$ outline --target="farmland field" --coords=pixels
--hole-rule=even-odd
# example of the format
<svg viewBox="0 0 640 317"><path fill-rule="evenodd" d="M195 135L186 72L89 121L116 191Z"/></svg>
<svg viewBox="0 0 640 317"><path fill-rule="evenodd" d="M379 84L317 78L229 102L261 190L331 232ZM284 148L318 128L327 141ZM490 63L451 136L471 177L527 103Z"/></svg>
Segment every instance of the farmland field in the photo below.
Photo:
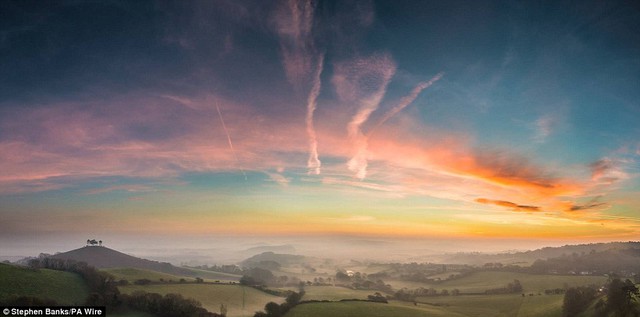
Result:
<svg viewBox="0 0 640 317"><path fill-rule="evenodd" d="M509 294L507 295L476 295L454 296L426 297L421 297L417 298L418 306L427 305L441 307L450 312L472 317L479 316L537 316L561 316L562 304L564 295L548 295L522 296L519 294Z"/></svg>
<svg viewBox="0 0 640 317"><path fill-rule="evenodd" d="M372 290L355 290L343 287L325 286L309 286L305 288L305 294L302 300L326 300L335 301L343 299L367 299L367 296L377 292Z"/></svg>
<svg viewBox="0 0 640 317"><path fill-rule="evenodd" d="M22 296L32 296L54 300L61 305L71 305L84 303L88 295L88 289L85 283L81 277L74 273L44 269L38 269L36 270L4 264L0 264L0 301L6 300L13 295Z"/></svg>
<svg viewBox="0 0 640 317"><path fill-rule="evenodd" d="M229 281L239 281L241 277L240 275L231 274L227 273L204 270L193 268L188 268L184 267L184 269L190 270L195 274L194 276L200 277L206 280L213 281L217 280L226 282Z"/></svg>
<svg viewBox="0 0 640 317"><path fill-rule="evenodd" d="M156 271L136 268L110 268L106 269L101 270L114 276L118 280L126 280L130 282L133 282L140 279L148 279L152 281L157 282L161 279L168 281L172 280L177 282L184 277ZM193 281L193 278L189 279Z"/></svg>
<svg viewBox="0 0 640 317"><path fill-rule="evenodd" d="M103 269L101 270L111 274L118 280L126 280L130 282L133 282L140 279L148 279L157 283L161 278L165 281L172 281L176 282L183 278L188 281L194 281L196 276L210 282L217 281L226 282L239 281L240 276L231 274L188 268L184 268L191 271L196 275L192 276L183 276L171 274L150 270L138 268L111 268Z"/></svg>
<svg viewBox="0 0 640 317"><path fill-rule="evenodd" d="M523 273L503 272L484 271L473 273L468 276L452 280L448 280L441 283L426 283L402 281L393 280L385 281L390 284L396 289L404 287L411 288L415 288L422 287L426 288L433 287L439 291L446 289L450 291L453 289L458 289L463 293L483 292L488 289L501 288L512 282L515 278L520 281L525 293L530 292L542 292L546 289L564 288L565 284L570 287L593 284L598 285L604 284L608 278L601 276L590 276L544 275L539 275Z"/></svg>
<svg viewBox="0 0 640 317"><path fill-rule="evenodd" d="M279 303L284 302L284 298L271 295L260 291L253 288L237 285L207 284L154 284L145 286L137 285L131 285L119 287L122 293L130 294L136 291L142 291L164 295L170 293L180 294L186 298L192 298L200 302L204 308L212 312L220 312L220 305L225 304L228 309L227 317L246 316L252 316L257 311L261 311L266 303L273 301Z"/></svg>
<svg viewBox="0 0 640 317"><path fill-rule="evenodd" d="M410 306L404 303L392 303L388 304L357 301L347 301L343 302L307 303L298 305L285 315L285 317L327 317L325 316L338 317L365 316L370 317L416 317L441 316L462 317L462 315L449 312L439 307L431 307L427 306L419 307Z"/></svg>

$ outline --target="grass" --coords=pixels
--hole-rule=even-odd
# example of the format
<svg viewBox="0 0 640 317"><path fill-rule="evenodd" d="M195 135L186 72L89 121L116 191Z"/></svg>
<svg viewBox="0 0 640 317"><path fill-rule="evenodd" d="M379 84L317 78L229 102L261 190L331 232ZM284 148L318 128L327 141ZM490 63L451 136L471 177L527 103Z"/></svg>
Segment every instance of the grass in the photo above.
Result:
<svg viewBox="0 0 640 317"><path fill-rule="evenodd" d="M109 268L107 269L102 269L102 271L106 272L114 276L118 280L126 280L133 283L135 281L141 279L148 279L152 281L157 282L161 279L168 281L172 280L176 282L185 277L154 271L145 269L133 268ZM193 281L193 278L188 279Z"/></svg>
<svg viewBox="0 0 640 317"><path fill-rule="evenodd" d="M55 300L59 305L74 305L84 303L88 295L88 288L82 278L78 275L74 273L44 269L32 269L6 264L0 264L0 302L6 300L13 295L22 296L33 296L38 298Z"/></svg>
<svg viewBox="0 0 640 317"><path fill-rule="evenodd" d="M208 270L203 270L194 268L182 267L195 273L195 276L202 278L209 281L220 281L224 282L235 281L239 281L241 277L240 275L231 274L227 273L210 271Z"/></svg>
<svg viewBox="0 0 640 317"><path fill-rule="evenodd" d="M593 284L600 285L604 284L608 278L601 276L576 276L554 275L539 275L523 273L503 272L484 271L482 272L476 272L462 278L432 284L428 283L397 281L387 281L395 288L399 288L406 287L411 289L421 287L427 288L432 287L439 291L446 289L450 291L454 289L458 289L463 293L483 292L488 289L492 289L504 287L509 283L512 283L514 279L518 279L523 287L525 293L537 293L542 292L546 289L564 288L565 284L571 287Z"/></svg>
<svg viewBox="0 0 640 317"><path fill-rule="evenodd" d="M407 305L404 303L389 303L391 304L352 301L352 302L307 303L298 305L285 315L285 317L324 317L328 316L335 317L349 317L356 316L379 317L412 317L445 316L460 317L464 315L454 314L437 307L415 307Z"/></svg>
<svg viewBox="0 0 640 317"><path fill-rule="evenodd" d="M284 298L271 295L255 289L254 288L237 285L211 284L156 284L154 285L131 285L119 287L122 293L130 294L138 290L153 293L158 293L162 295L170 293L180 294L187 298L192 298L200 302L204 308L212 312L220 312L220 308L221 304L225 304L228 310L227 317L249 316L253 316L255 312L263 310L265 304L272 301L279 303L284 302Z"/></svg>
<svg viewBox="0 0 640 317"><path fill-rule="evenodd" d="M561 316L561 312L563 300L563 295L548 295L522 296L518 294L510 294L508 295L477 295L455 296L429 297L421 297L417 299L419 306L426 305L441 307L447 311L471 317L492 316L511 316L526 317Z"/></svg>
<svg viewBox="0 0 640 317"><path fill-rule="evenodd" d="M367 299L367 296L375 293L377 291L371 290L355 290L343 287L325 286L305 286L305 294L302 300L324 300L337 301L343 299Z"/></svg>
<svg viewBox="0 0 640 317"><path fill-rule="evenodd" d="M146 269L136 268L107 268L109 269L101 269L115 276L117 280L126 280L132 283L140 279L148 279L157 283L161 278L165 281L172 281L176 282L181 279L185 279L188 281L194 281L196 276L200 277L209 282L218 281L222 282L239 281L240 276L231 274L188 268L184 268L194 272L195 276L183 276L160 272Z"/></svg>

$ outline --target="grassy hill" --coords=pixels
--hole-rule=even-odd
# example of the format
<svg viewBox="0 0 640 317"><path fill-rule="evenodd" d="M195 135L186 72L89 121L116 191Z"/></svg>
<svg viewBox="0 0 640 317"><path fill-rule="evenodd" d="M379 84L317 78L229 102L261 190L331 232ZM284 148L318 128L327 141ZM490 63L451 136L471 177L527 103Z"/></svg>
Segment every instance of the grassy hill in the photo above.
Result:
<svg viewBox="0 0 640 317"><path fill-rule="evenodd" d="M81 262L85 262L97 268L125 268L123 267L146 269L176 275L191 276L195 276L192 270L173 266L169 263L153 261L132 256L120 252L106 247L88 246L51 256L52 258L63 259L69 259Z"/></svg>
<svg viewBox="0 0 640 317"><path fill-rule="evenodd" d="M284 302L284 298L271 295L255 289L254 288L237 285L209 284L155 284L142 286L138 285L131 285L119 287L122 293L130 294L136 291L142 291L164 295L170 293L176 293L188 298L192 298L202 303L203 307L212 312L219 312L221 303L227 305L228 310L227 317L253 316L256 311L261 311L266 303L273 301L279 303Z"/></svg>
<svg viewBox="0 0 640 317"><path fill-rule="evenodd" d="M43 269L32 269L5 264L0 264L0 302L4 302L13 295L22 296L32 296L41 298L55 300L58 304L65 305L72 305L84 303L88 295L88 289L82 278L78 275L73 273Z"/></svg>

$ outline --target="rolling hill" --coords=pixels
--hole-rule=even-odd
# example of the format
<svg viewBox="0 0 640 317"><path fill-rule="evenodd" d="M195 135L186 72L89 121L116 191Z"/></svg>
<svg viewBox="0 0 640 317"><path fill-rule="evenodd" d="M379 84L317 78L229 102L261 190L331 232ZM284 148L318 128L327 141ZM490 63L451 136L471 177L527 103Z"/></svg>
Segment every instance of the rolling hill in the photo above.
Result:
<svg viewBox="0 0 640 317"><path fill-rule="evenodd" d="M191 276L198 275L192 270L187 269L174 266L169 263L153 261L132 256L106 247L90 246L80 248L51 256L51 258L62 259L68 259L80 262L85 262L90 265L100 269L109 268L137 268L156 271L174 275Z"/></svg>

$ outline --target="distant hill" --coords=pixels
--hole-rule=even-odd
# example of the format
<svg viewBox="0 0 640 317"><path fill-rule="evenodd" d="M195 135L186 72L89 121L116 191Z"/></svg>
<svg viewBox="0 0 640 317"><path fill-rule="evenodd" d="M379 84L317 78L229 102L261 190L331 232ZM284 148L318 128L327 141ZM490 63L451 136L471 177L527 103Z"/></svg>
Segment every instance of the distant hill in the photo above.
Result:
<svg viewBox="0 0 640 317"><path fill-rule="evenodd" d="M122 268L127 267L144 269L157 271L175 275L190 276L196 276L195 272L191 270L174 266L169 263L155 261L134 257L106 247L96 246L87 246L81 248L58 254L51 256L51 258L62 259L68 259L86 263L97 268Z"/></svg>
<svg viewBox="0 0 640 317"><path fill-rule="evenodd" d="M253 256L241 262L241 265L245 267L262 267L266 264L275 262L279 265L284 266L295 264L301 264L305 261L306 257L301 255L284 254L280 254L272 252L265 252Z"/></svg>
<svg viewBox="0 0 640 317"><path fill-rule="evenodd" d="M590 244L568 245L557 247L547 247L535 250L522 252L493 254L477 253L459 253L447 255L441 258L439 262L455 264L462 264L481 265L486 263L499 262L505 264L531 264L537 260L542 260L571 255L579 255L581 256L592 253L599 253L611 250L617 250L640 249L640 242L632 241L627 242L595 243Z"/></svg>
<svg viewBox="0 0 640 317"><path fill-rule="evenodd" d="M264 246L252 247L241 252L244 254L248 254L248 256L252 256L258 254L266 252L270 252L284 254L291 254L297 251L296 250L292 245L276 245L274 246Z"/></svg>

